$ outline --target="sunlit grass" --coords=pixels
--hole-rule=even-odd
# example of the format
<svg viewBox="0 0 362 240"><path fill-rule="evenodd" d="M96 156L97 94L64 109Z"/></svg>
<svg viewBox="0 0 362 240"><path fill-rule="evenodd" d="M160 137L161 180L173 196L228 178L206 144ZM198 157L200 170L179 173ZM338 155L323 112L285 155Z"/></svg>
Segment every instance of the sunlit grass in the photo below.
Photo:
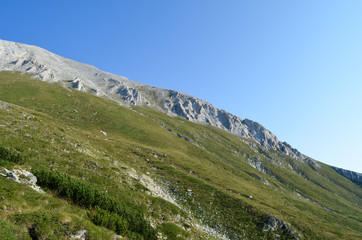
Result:
<svg viewBox="0 0 362 240"><path fill-rule="evenodd" d="M179 229L184 223L188 213L160 199L149 195L149 191L141 185L138 180L130 178L127 172L134 169L140 173L149 175L162 184L175 196L179 204L200 221L229 235L245 233L248 237L268 235L262 231L264 214L269 213L281 218L307 238L318 239L318 235L323 239L359 239L362 235L361 188L338 174L331 168L322 164L316 171L310 166L275 152L269 152L259 149L252 149L237 136L213 127L193 123L179 117L171 117L148 108L134 107L143 115L109 100L97 97L71 89L66 89L56 84L45 83L17 73L1 72L0 77L0 100L14 104L9 107L0 109L0 124L6 126L0 128L0 145L12 148L22 153L26 160L21 168L30 169L39 166L58 171L91 183L117 200L132 203L136 208L143 209L145 215L155 223L157 229L170 236L178 232L180 238L187 239L187 235ZM25 186L0 178L0 185L3 198L0 202L0 206L11 206L12 211L2 212L1 216L8 232L15 231L22 232L8 218L20 210L24 212L34 212L44 209L62 212L62 218L85 219L90 229L98 234L111 234L108 230L94 226L87 218L86 209L72 205L64 199L54 196L51 191L44 195L37 193ZM270 172L269 175L259 172L246 162L250 159L259 159ZM184 230L193 237L199 230L190 226ZM16 168L20 165L6 163L8 168ZM260 179L266 180L271 186L263 184ZM288 164L295 169L299 174L291 170ZM277 164L273 159L278 160L282 165ZM107 132L106 136L99 131ZM188 141L179 136L187 137Z"/></svg>

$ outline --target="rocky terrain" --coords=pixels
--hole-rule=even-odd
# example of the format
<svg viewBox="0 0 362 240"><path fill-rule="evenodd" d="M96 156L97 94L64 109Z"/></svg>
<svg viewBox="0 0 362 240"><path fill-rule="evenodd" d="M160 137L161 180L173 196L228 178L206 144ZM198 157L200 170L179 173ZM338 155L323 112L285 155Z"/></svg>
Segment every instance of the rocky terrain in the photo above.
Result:
<svg viewBox="0 0 362 240"><path fill-rule="evenodd" d="M173 117L152 108L141 106L121 106L122 100L113 101L105 97L97 97L80 78L70 81L60 81L65 87L36 79L29 74L9 71L0 71L0 239L7 239L159 239L194 240L215 239L337 239L362 239L361 187L340 174L330 166L307 157L302 160L290 157L280 151L269 150L261 145L266 138L260 132L269 133L255 122L244 120L239 121L254 137L243 137L206 124L196 124L181 117ZM180 100L179 93L172 91L168 99Z"/></svg>
<svg viewBox="0 0 362 240"><path fill-rule="evenodd" d="M355 183L362 186L362 174L360 173L355 172L336 167L333 167L333 169L337 171L337 172L350 180Z"/></svg>
<svg viewBox="0 0 362 240"><path fill-rule="evenodd" d="M248 119L243 119L216 107L205 101L177 91L159 88L129 80L127 78L102 71L90 65L77 62L57 55L38 47L8 41L0 40L0 70L18 71L31 74L35 77L48 82L59 82L66 87L70 86L80 91L91 92L99 96L104 96L117 102L123 105L149 106L157 110L162 111L172 116L180 116L190 121L213 126L223 129L240 136L252 139L259 143L268 150L276 150L294 158L301 160L306 159L306 157L287 143L279 141L277 137L268 130L258 123Z"/></svg>

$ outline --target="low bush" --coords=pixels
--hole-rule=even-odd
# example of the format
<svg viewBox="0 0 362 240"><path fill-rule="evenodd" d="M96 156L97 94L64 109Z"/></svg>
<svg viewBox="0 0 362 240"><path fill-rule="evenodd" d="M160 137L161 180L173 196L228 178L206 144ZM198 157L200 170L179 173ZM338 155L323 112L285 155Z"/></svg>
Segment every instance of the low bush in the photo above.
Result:
<svg viewBox="0 0 362 240"><path fill-rule="evenodd" d="M31 240L30 236L28 236L28 234L25 230L20 227L13 224L5 220L0 218L0 233L1 239L8 240L15 240L19 239L26 240Z"/></svg>
<svg viewBox="0 0 362 240"><path fill-rule="evenodd" d="M20 225L25 225L32 240L33 239L65 239L65 237L68 233L69 230L67 226L62 223L60 214L54 211L45 211L41 210L39 211L23 213L17 213L10 218L15 224Z"/></svg>
<svg viewBox="0 0 362 240"><path fill-rule="evenodd" d="M128 230L130 234L134 232L142 235L144 239L157 239L156 232L145 219L142 214L131 208L124 203L118 201L99 189L87 182L72 178L64 174L58 173L60 172L41 169L34 169L33 174L38 178L37 184L44 187L54 190L58 195L67 199L78 205L88 208L99 208L118 215L118 216L126 221L128 225ZM107 215L104 212L99 214Z"/></svg>
<svg viewBox="0 0 362 240"><path fill-rule="evenodd" d="M91 210L88 212L88 216L94 224L105 227L115 232L120 235L122 235L127 234L128 226L128 222L122 217L115 213L110 212L106 210L104 210L98 207L95 207L95 208Z"/></svg>
<svg viewBox="0 0 362 240"><path fill-rule="evenodd" d="M158 228L167 238L168 239L182 240L187 239L187 237L190 235L186 231L176 225L172 223L162 223Z"/></svg>
<svg viewBox="0 0 362 240"><path fill-rule="evenodd" d="M24 163L24 158L21 153L15 151L10 149L3 146L0 146L0 159L7 161L9 161L15 163L20 164Z"/></svg>

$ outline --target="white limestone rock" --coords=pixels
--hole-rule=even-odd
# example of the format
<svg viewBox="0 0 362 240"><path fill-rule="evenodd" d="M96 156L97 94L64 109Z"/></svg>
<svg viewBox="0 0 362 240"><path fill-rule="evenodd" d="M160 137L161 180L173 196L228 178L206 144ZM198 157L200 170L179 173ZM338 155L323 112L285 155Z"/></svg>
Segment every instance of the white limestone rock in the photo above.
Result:
<svg viewBox="0 0 362 240"><path fill-rule="evenodd" d="M72 237L70 238L83 240L87 239L86 233L87 231L86 229L82 229L80 230L76 233L73 235L70 236Z"/></svg>
<svg viewBox="0 0 362 240"><path fill-rule="evenodd" d="M44 193L44 192L40 187L36 185L37 180L36 176L29 172L23 169L14 169L13 171L7 170L5 167L4 170L6 174L2 174L0 173L1 176L8 178L16 182L28 185L29 186L36 191L40 193Z"/></svg>
<svg viewBox="0 0 362 240"><path fill-rule="evenodd" d="M361 186L362 186L362 174L357 172L351 171L344 169L336 167L332 167L334 170L343 176L355 183Z"/></svg>
<svg viewBox="0 0 362 240"><path fill-rule="evenodd" d="M247 138L253 139L267 149L272 150L277 150L285 154L298 159L305 159L306 157L288 144L284 142L280 142L275 135L256 122L238 117L215 107L211 104L205 101L177 91L159 88L129 80L127 78L102 71L90 65L74 61L57 55L38 47L8 41L0 40L0 70L18 71L31 74L35 77L48 82L58 82L67 87L71 86L75 89L82 91L88 91L98 96L105 96L123 105L131 105L148 106L173 116L177 115L194 122L204 124L208 124L228 131L234 134Z"/></svg>

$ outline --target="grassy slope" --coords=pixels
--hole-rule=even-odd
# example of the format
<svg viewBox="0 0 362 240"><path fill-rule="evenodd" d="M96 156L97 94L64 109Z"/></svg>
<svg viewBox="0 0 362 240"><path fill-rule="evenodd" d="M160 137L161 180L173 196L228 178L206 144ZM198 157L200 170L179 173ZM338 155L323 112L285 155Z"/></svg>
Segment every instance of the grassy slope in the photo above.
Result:
<svg viewBox="0 0 362 240"><path fill-rule="evenodd" d="M184 223L188 217L186 213L173 207L160 199L149 196L137 181L128 177L127 172L131 167L142 173L146 173L162 182L167 183L168 188L178 198L181 205L192 211L193 215L222 232L226 229L231 237L237 232L241 233L243 228L251 228L246 217L252 217L260 212L271 213L289 223L307 238L344 239L360 239L362 235L361 188L338 174L328 166L323 164L318 168L294 160L275 152L266 152L260 149L252 149L236 136L212 127L195 124L178 117L174 118L147 108L135 108L143 115L105 99L101 99L87 94L34 80L30 80L28 76L15 73L1 72L0 77L0 100L15 104L8 111L0 109L0 123L7 126L0 127L1 145L17 148L27 156L26 168L42 165L68 174L72 176L85 179L107 191L116 198L134 204L148 216L162 230L169 222L173 222L189 231L190 235L182 237L206 238L197 229ZM44 208L44 201L48 209L62 212L62 219L86 219L85 210L69 204L63 200L52 197L51 193L45 196L20 186L6 190L7 184L18 185L5 179L1 179L0 190L15 194L19 191L29 194L36 194L37 198L22 198L4 197L0 203L6 210L1 212L4 224L0 222L1 229L19 234L26 234L9 220L10 216L19 210L26 211ZM263 167L268 174L261 173L247 164L248 159L263 162ZM245 203L254 206L258 211L247 216L237 210ZM95 235L99 234L110 235L109 231L95 226L88 222L88 229ZM270 187L257 180L263 179L269 182ZM163 230L165 234L176 226ZM29 114L34 115L35 119L27 119ZM107 132L107 137L100 133L101 130ZM178 137L178 133L189 140ZM251 237L252 233L244 230ZM80 227L76 223L74 229ZM32 199L44 199L37 201Z"/></svg>

